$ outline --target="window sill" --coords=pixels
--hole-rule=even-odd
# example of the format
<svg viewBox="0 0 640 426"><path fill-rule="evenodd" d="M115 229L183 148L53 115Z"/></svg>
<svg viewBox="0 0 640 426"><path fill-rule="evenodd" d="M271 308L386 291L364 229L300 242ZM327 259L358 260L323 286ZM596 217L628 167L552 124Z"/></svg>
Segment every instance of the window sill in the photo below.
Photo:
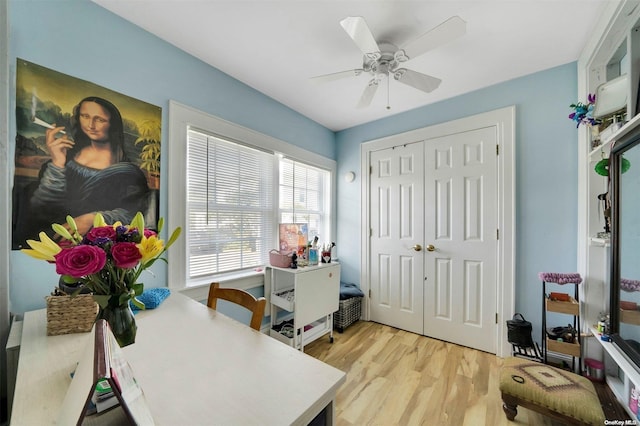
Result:
<svg viewBox="0 0 640 426"><path fill-rule="evenodd" d="M212 282L219 282L224 287L231 287L246 290L264 285L264 267L259 267L252 270L244 271L239 271L231 273L214 276L200 281L191 281L188 287L174 289L195 300L199 301L206 300L208 296L209 287Z"/></svg>

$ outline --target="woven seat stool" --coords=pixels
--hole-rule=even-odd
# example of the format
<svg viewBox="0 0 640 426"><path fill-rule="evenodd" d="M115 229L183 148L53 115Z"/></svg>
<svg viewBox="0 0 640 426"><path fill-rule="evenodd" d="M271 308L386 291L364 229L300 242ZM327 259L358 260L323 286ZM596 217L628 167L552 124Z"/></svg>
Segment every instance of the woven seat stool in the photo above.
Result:
<svg viewBox="0 0 640 426"><path fill-rule="evenodd" d="M574 373L537 362L517 357L505 358L502 368L500 379L500 387L503 403L503 409L507 418L512 421L516 418L518 405L545 415L566 424L585 425L603 425L605 418L596 390L592 383L587 379Z"/></svg>

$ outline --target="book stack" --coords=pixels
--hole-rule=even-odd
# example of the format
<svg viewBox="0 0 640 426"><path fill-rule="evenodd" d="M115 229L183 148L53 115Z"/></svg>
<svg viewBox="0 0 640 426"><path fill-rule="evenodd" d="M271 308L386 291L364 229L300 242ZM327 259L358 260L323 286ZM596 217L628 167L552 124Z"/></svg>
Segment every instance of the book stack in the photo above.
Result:
<svg viewBox="0 0 640 426"><path fill-rule="evenodd" d="M100 380L96 385L95 390L92 396L90 405L87 412L87 415L98 414L103 412L120 404L116 395L115 395L111 386L107 380Z"/></svg>

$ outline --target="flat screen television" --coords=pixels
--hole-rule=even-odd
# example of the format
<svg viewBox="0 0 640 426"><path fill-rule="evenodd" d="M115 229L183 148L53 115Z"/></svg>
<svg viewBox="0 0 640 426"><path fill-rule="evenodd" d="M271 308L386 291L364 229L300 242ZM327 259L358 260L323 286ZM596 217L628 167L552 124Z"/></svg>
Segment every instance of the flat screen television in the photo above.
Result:
<svg viewBox="0 0 640 426"><path fill-rule="evenodd" d="M640 117L636 117L621 130L621 136L616 138L611 150L608 172L610 183L609 193L611 205L611 257L610 280L610 334L613 342L635 365L640 371Z"/></svg>

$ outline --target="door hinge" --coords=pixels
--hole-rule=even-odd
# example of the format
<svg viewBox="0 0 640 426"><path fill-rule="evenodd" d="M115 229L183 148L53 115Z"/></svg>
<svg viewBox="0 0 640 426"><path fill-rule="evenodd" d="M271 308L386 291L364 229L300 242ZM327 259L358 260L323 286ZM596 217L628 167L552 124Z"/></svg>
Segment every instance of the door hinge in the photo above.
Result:
<svg viewBox="0 0 640 426"><path fill-rule="evenodd" d="M368 296L371 300L372 295L371 297L371 289L369 289L368 292Z"/></svg>
<svg viewBox="0 0 640 426"><path fill-rule="evenodd" d="M374 229L370 228L370 237L373 236L373 230Z"/></svg>
<svg viewBox="0 0 640 426"><path fill-rule="evenodd" d="M499 229L496 229L496 239L499 240Z"/></svg>
<svg viewBox="0 0 640 426"><path fill-rule="evenodd" d="M499 153L499 145L496 145L496 154L498 157Z"/></svg>
<svg viewBox="0 0 640 426"><path fill-rule="evenodd" d="M370 166L369 171L370 175L374 174L373 173L373 168L374 167Z"/></svg>
<svg viewBox="0 0 640 426"><path fill-rule="evenodd" d="M498 313L496 313L495 316L495 323L498 324Z"/></svg>

